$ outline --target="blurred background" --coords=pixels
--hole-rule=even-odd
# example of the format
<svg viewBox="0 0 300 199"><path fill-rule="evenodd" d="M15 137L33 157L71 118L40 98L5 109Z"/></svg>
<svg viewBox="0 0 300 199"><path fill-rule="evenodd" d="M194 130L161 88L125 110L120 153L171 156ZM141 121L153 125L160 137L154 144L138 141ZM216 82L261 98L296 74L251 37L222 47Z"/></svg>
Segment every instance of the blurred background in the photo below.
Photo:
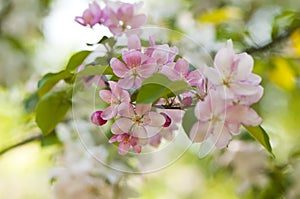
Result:
<svg viewBox="0 0 300 199"><path fill-rule="evenodd" d="M252 137L245 132L235 138L226 149L213 152L204 158L199 158L196 150L192 147L180 159L170 166L157 172L143 175L126 175L114 183L118 186L112 187L101 181L92 183L104 196L95 198L112 198L113 193L120 188L125 189L116 198L126 198L135 197L147 199L158 198L196 199L201 198L229 198L300 198L300 77L300 1L292 0L214 0L210 1L202 0L145 0L143 10L148 16L148 24L172 29L187 34L195 41L203 46L213 56L218 49L223 46L227 39L232 39L237 52L248 51L255 59L254 72L262 76L265 93L260 103L254 106L263 118L263 126L269 135L276 159L272 158ZM70 142L69 138L59 137L60 142L51 145L39 138L39 130L35 123L29 98L36 88L38 79L47 72L56 72L64 67L72 54L77 51L91 48L85 43L95 43L103 36L101 30L93 30L81 26L74 21L74 17L80 15L88 5L88 0L0 0L0 151L18 143L21 145L0 155L0 199L27 199L72 198L70 194L63 194L69 190L76 190L80 193L93 192L90 186L81 191L81 185L59 181L60 188L53 186L53 180L56 175L62 175L63 171L58 172L59 168L67 163L72 165L66 169L71 172L78 157L74 158L70 153L77 145ZM112 176L120 177L120 174L108 173L106 177L113 181ZM60 127L61 131L71 131L65 126ZM89 199L95 197L87 194L81 197ZM74 173L79 174L82 170L74 169Z"/></svg>

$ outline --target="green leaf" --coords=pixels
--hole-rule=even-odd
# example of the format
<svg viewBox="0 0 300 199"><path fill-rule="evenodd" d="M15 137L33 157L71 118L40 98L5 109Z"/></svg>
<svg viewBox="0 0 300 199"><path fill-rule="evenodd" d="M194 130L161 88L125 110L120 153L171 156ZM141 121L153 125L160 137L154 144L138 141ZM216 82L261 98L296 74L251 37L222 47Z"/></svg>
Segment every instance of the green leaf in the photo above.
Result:
<svg viewBox="0 0 300 199"><path fill-rule="evenodd" d="M37 92L35 92L33 93L24 100L23 103L25 109L27 113L32 113L35 109L38 103L39 99Z"/></svg>
<svg viewBox="0 0 300 199"><path fill-rule="evenodd" d="M114 74L110 66L95 66L89 65L91 66L86 66L85 69L84 69L78 73L79 78L80 77L84 76L101 75L112 75Z"/></svg>
<svg viewBox="0 0 300 199"><path fill-rule="evenodd" d="M71 101L70 99L71 95L65 91L61 91L59 92L52 92L45 95L39 102L37 106L36 115L36 122L38 126L42 131L43 134L46 135L53 131L57 124L61 122L64 118L67 112L71 106Z"/></svg>
<svg viewBox="0 0 300 199"><path fill-rule="evenodd" d="M62 144L61 143L55 132L56 131L52 131L51 133L47 135L42 137L41 140L41 146L44 147L58 144Z"/></svg>
<svg viewBox="0 0 300 199"><path fill-rule="evenodd" d="M254 126L256 127L250 126L244 126L244 127L248 132L248 133L256 139L273 157L275 157L273 153L272 152L272 148L269 141L269 137L265 130L260 126Z"/></svg>
<svg viewBox="0 0 300 199"><path fill-rule="evenodd" d="M66 67L66 70L72 71L75 70L78 66L82 64L82 63L91 52L92 51L81 51L79 52L78 52L71 56L71 58L70 58L68 63Z"/></svg>
<svg viewBox="0 0 300 199"><path fill-rule="evenodd" d="M182 120L182 124L183 128L185 131L185 132L188 136L189 138L189 134L193 126L197 121L197 118L196 118L194 113L195 109L194 107L190 108L189 108L186 110Z"/></svg>
<svg viewBox="0 0 300 199"><path fill-rule="evenodd" d="M300 26L300 13L298 12L293 11L289 10L285 10L274 18L272 26L272 37L273 39L281 34L286 31L290 29L294 29Z"/></svg>
<svg viewBox="0 0 300 199"><path fill-rule="evenodd" d="M166 97L170 95L177 95L186 91L189 90L187 83L181 80L172 82L172 81L168 79L165 75L158 73L156 73L149 77L149 78L145 79L138 93L136 100L137 103L145 104L152 103L156 101L160 98L162 97Z"/></svg>
<svg viewBox="0 0 300 199"><path fill-rule="evenodd" d="M63 70L63 71L56 73L49 73L45 75L44 76L38 83L38 95L40 98L44 95L56 85L60 80L65 79L71 78L73 75L73 74L66 70Z"/></svg>

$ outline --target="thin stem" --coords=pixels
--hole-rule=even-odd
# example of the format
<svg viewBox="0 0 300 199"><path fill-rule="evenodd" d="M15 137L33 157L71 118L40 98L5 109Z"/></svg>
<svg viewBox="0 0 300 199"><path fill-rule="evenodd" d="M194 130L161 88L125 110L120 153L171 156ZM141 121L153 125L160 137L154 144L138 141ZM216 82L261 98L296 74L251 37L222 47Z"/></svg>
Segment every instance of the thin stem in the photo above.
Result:
<svg viewBox="0 0 300 199"><path fill-rule="evenodd" d="M0 155L2 155L7 152L13 149L26 144L30 143L34 141L41 140L44 136L41 134L37 134L39 135L35 135L24 140L20 142L10 146L0 151Z"/></svg>
<svg viewBox="0 0 300 199"><path fill-rule="evenodd" d="M263 52L272 48L283 41L287 39L292 33L298 29L300 28L298 27L294 27L296 28L292 28L284 32L278 36L273 39L272 40L271 42L267 43L264 45L257 47L252 47L244 50L244 52L246 52L250 54L253 54Z"/></svg>

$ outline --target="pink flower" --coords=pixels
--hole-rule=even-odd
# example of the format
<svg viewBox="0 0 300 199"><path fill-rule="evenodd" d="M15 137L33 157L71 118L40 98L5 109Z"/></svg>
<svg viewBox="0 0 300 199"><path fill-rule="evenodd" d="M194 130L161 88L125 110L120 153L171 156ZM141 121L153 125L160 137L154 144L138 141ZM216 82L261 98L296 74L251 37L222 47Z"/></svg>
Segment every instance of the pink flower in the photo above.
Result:
<svg viewBox="0 0 300 199"><path fill-rule="evenodd" d="M101 10L100 6L94 0L94 2L89 4L89 8L84 11L82 16L79 16L75 17L75 21L84 26L90 25L88 26L92 27L98 23L102 24L105 23L108 17L106 11L107 10Z"/></svg>
<svg viewBox="0 0 300 199"><path fill-rule="evenodd" d="M92 122L93 123L98 126L101 126L103 125L108 121L106 120L101 117L102 111L96 111L91 115L90 119Z"/></svg>
<svg viewBox="0 0 300 199"><path fill-rule="evenodd" d="M164 139L168 141L171 141L174 137L174 132L179 129L178 128L177 123L179 123L181 119L182 111L180 110L162 110L164 111L159 110L160 114L164 116L166 120L164 124L160 129L158 133L148 139L148 143L152 146L154 147L158 147L160 144L162 139Z"/></svg>
<svg viewBox="0 0 300 199"><path fill-rule="evenodd" d="M214 64L215 68L210 67L205 70L205 74L210 82L214 85L218 87L222 87L227 98L233 99L237 96L241 95L245 96L254 95L258 92L259 86L261 79L258 75L252 73L253 65L253 58L249 55L247 53L235 54L232 46L232 42L233 41L229 40L226 48L221 49L216 55L214 60Z"/></svg>
<svg viewBox="0 0 300 199"><path fill-rule="evenodd" d="M178 48L176 47L171 47L167 44L157 45L155 45L154 37L152 35L149 39L150 47L149 47L145 50L145 54L155 59L159 65L164 65L173 62L175 58L178 53Z"/></svg>
<svg viewBox="0 0 300 199"><path fill-rule="evenodd" d="M135 108L130 104L126 104L124 103L120 105L119 112L120 118L116 120L111 129L114 134L119 134L123 132L127 132L136 137L140 139L145 139L152 134L156 134L159 129L157 129L163 126L165 122L165 117L159 113L153 112L150 111L152 105L150 104L145 105L141 104L137 104ZM152 128L147 130L148 125L150 127L158 127L156 128Z"/></svg>
<svg viewBox="0 0 300 199"><path fill-rule="evenodd" d="M217 148L223 148L227 146L233 134L235 135L240 133L240 128L241 124L248 126L256 126L261 123L261 119L254 110L249 107L245 105L232 105L229 100L225 100L220 96L220 92L211 90L208 96L203 101L199 101L196 106L195 111L195 115L198 121L193 126L190 132L190 137L193 142L201 142L209 138L213 139Z"/></svg>
<svg viewBox="0 0 300 199"><path fill-rule="evenodd" d="M145 14L136 14L136 7L132 4L127 3L123 3L115 12L113 9L109 9L109 21L107 25L110 30L114 35L119 36L126 30L137 28L138 28L145 24L146 20L147 19Z"/></svg>
<svg viewBox="0 0 300 199"><path fill-rule="evenodd" d="M109 143L118 142L119 142L118 151L120 155L124 155L127 154L131 146L134 149L136 153L140 153L141 151L142 146L138 144L138 138L134 137L127 133L122 133L124 134L119 134L113 135L109 141Z"/></svg>
<svg viewBox="0 0 300 199"><path fill-rule="evenodd" d="M129 50L131 51L127 51L123 52L122 57L125 63L125 64L118 59L116 58L112 58L110 62L111 68L112 66L113 71L116 75L117 76L121 78L118 83L121 88L126 89L139 88L141 85L143 80L150 76L157 71L157 66L155 60L152 59L146 56L139 51L135 50Z"/></svg>
<svg viewBox="0 0 300 199"><path fill-rule="evenodd" d="M116 82L110 81L109 80L109 85L111 90L101 90L99 93L100 96L104 101L110 105L102 112L101 117L107 120L109 120L116 116L118 112L118 107L119 109L120 104L125 103L127 103L126 104L130 102L130 96L128 92L124 90L121 89Z"/></svg>
<svg viewBox="0 0 300 199"><path fill-rule="evenodd" d="M161 73L165 74L169 79L173 81L180 80L186 81L190 86L199 86L200 88L200 84L205 84L205 78L201 71L198 69L191 72L190 70L189 63L185 60L181 58L180 60L179 58L174 66L175 67L171 67L167 65L166 65L162 67Z"/></svg>

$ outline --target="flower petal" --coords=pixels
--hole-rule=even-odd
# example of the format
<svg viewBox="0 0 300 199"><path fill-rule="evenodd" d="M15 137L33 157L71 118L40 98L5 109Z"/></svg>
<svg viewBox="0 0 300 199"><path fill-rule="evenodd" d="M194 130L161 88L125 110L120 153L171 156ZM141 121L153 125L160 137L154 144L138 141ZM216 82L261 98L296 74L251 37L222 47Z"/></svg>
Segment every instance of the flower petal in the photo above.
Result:
<svg viewBox="0 0 300 199"><path fill-rule="evenodd" d="M186 60L181 58L182 59L178 59L174 67L174 68L178 73L184 75L182 76L187 76L190 71L189 64Z"/></svg>
<svg viewBox="0 0 300 199"><path fill-rule="evenodd" d="M130 28L138 28L146 23L147 19L146 15L144 14L140 14L135 16L128 22L126 23L130 26L132 27Z"/></svg>
<svg viewBox="0 0 300 199"><path fill-rule="evenodd" d="M150 120L150 121L149 125L155 127L159 127L163 126L166 120L164 116L158 113L154 112L150 112L148 116L149 116Z"/></svg>
<svg viewBox="0 0 300 199"><path fill-rule="evenodd" d="M140 39L137 35L133 34L135 35L130 35L128 38L128 48L129 50L133 49L137 50L141 50L141 43Z"/></svg>
<svg viewBox="0 0 300 199"><path fill-rule="evenodd" d="M250 108L249 107L248 112L245 117L242 123L247 126L257 126L261 124L262 120L262 118L258 115L254 109Z"/></svg>
<svg viewBox="0 0 300 199"><path fill-rule="evenodd" d="M246 53L242 53L237 55L235 56L237 56L239 60L237 68L237 74L236 74L238 79L243 80L247 79L248 75L251 74L253 68L253 64L254 62L252 57Z"/></svg>
<svg viewBox="0 0 300 199"><path fill-rule="evenodd" d="M195 143L202 142L209 136L209 129L210 123L208 122L201 122L199 121L194 124L189 134L189 136L192 142L197 142Z"/></svg>
<svg viewBox="0 0 300 199"><path fill-rule="evenodd" d="M134 137L140 138L144 139L142 138L148 138L147 132L144 126L136 125L135 125L132 133Z"/></svg>
<svg viewBox="0 0 300 199"><path fill-rule="evenodd" d="M117 115L118 111L118 108L115 106L110 106L108 107L102 112L101 117L106 120L109 120L113 118Z"/></svg>
<svg viewBox="0 0 300 199"><path fill-rule="evenodd" d="M125 64L118 59L116 58L112 58L110 62L110 64L112 68L114 73L119 77L124 77L129 70L125 65Z"/></svg>
<svg viewBox="0 0 300 199"><path fill-rule="evenodd" d="M123 88L121 89L126 89L128 90L134 87L135 83L135 80L133 76L128 75L127 74L124 78L119 80L118 83L119 87Z"/></svg>
<svg viewBox="0 0 300 199"><path fill-rule="evenodd" d="M137 115L142 116L149 113L150 109L151 111L152 104L137 104L136 107L135 111Z"/></svg>
<svg viewBox="0 0 300 199"><path fill-rule="evenodd" d="M121 130L126 133L129 133L130 132L132 127L133 127L134 123L131 119L127 118L121 118L117 120L116 119L115 123L118 127Z"/></svg>
<svg viewBox="0 0 300 199"><path fill-rule="evenodd" d="M111 91L107 90L100 90L99 95L103 101L104 101L109 104L111 103L112 95Z"/></svg>
<svg viewBox="0 0 300 199"><path fill-rule="evenodd" d="M131 68L136 67L141 65L142 55L143 54L139 51L135 50L131 50L123 52L122 57L124 61L127 65L128 68Z"/></svg>

